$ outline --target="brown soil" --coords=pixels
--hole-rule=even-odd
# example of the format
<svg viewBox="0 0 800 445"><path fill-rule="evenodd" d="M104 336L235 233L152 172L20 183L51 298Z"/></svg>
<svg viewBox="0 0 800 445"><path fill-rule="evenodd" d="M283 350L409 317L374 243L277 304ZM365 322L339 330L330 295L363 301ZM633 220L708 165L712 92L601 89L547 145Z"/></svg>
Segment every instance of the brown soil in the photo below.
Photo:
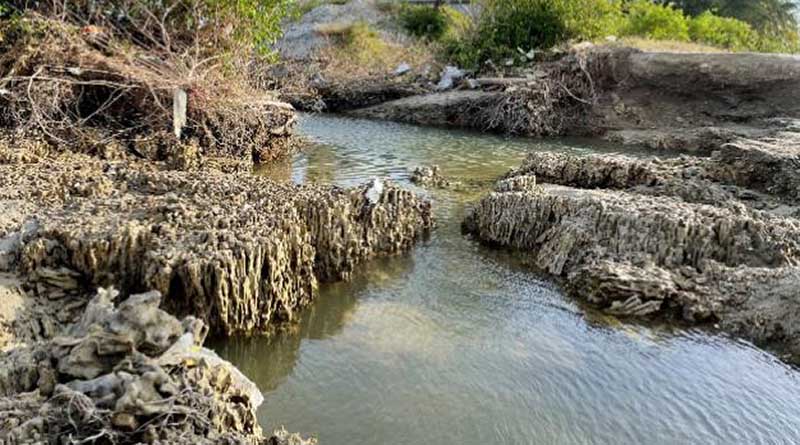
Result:
<svg viewBox="0 0 800 445"><path fill-rule="evenodd" d="M708 154L723 143L742 138L763 138L787 128L800 118L800 61L796 57L766 54L717 53L713 54L679 53L650 53L626 48L581 46L555 61L546 61L514 73L512 78L474 79L472 91L462 84L461 90L406 97L350 111L356 116L428 125L465 127L488 131L537 136L580 135L600 136L621 143L643 145L659 149L691 151Z"/></svg>

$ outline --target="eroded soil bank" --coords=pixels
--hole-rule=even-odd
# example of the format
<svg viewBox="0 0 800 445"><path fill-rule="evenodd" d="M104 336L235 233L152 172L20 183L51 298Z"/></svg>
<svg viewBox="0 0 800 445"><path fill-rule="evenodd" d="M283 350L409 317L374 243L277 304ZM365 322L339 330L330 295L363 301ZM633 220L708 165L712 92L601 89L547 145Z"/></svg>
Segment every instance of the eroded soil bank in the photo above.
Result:
<svg viewBox="0 0 800 445"><path fill-rule="evenodd" d="M415 76L330 82L318 79L314 91L323 108L356 116L425 125L464 127L496 132L536 136L588 135L601 137L618 143L643 145L659 149L684 150L709 153L721 144L742 137L764 137L789 126L800 117L800 59L795 56L770 54L686 53L656 53L621 47L580 44L561 55L525 68L511 69L498 73L463 73L451 90L439 91L436 84ZM296 105L303 106L303 101L295 101Z"/></svg>
<svg viewBox="0 0 800 445"><path fill-rule="evenodd" d="M595 156L582 157L535 153L498 183L495 191L479 201L464 222L464 229L487 243L512 247L528 255L532 268L560 279L567 291L613 314L652 318L676 319L692 323L712 325L779 352L784 359L796 363L800 360L800 302L797 298L799 279L800 226L797 187L800 176L800 135L786 131L770 139L754 140L741 139L718 147L711 157L683 157L667 160Z"/></svg>

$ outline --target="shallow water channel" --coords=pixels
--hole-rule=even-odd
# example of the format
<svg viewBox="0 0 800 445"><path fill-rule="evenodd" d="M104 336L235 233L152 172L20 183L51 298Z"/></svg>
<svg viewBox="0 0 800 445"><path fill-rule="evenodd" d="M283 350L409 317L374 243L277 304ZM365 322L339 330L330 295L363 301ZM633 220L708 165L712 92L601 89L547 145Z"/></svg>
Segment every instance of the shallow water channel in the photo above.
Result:
<svg viewBox="0 0 800 445"><path fill-rule="evenodd" d="M483 183L465 192L414 189L433 198L438 226L432 236L407 255L369 262L349 282L321 286L320 299L304 313L297 331L265 339L230 339L212 346L258 384L267 398L258 414L267 432L278 426L315 435L323 445L399 444L800 444L800 374L763 352L743 342L698 330L631 324L587 310L531 274L509 254L485 248L459 234L465 203L477 199L493 179L518 164L529 150L546 150L579 153L614 152L614 146L590 144L586 141L536 141L326 116L303 116L301 132L315 143L291 161L262 172L277 179L353 185L377 176L390 178L410 187L408 167L438 164L446 175Z"/></svg>

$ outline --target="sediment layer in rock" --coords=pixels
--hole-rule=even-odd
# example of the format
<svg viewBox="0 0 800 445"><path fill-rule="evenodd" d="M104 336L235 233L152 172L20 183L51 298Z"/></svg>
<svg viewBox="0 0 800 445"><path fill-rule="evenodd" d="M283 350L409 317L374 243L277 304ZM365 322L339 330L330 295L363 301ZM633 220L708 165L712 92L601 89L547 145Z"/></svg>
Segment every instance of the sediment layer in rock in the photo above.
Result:
<svg viewBox="0 0 800 445"><path fill-rule="evenodd" d="M800 361L800 301L795 293L800 283L800 219L796 218L797 195L792 185L800 178L796 165L798 149L792 135L765 141L741 140L721 147L711 158L682 157L665 161L602 156L577 156L535 153L498 184L495 191L476 204L463 226L484 242L516 248L530 256L534 268L562 279L566 290L613 314L676 318L695 323L713 322L725 330L786 353L787 360ZM560 185L533 186L534 179L538 182Z"/></svg>
<svg viewBox="0 0 800 445"><path fill-rule="evenodd" d="M431 94L422 96L412 96L387 102L369 107L348 112L352 116L374 119L389 120L413 124L437 126L449 126L469 128L482 128L485 109L493 108L499 97L498 93L490 92L465 90Z"/></svg>
<svg viewBox="0 0 800 445"><path fill-rule="evenodd" d="M535 176L539 182L564 185L580 188L626 190L643 194L673 196L688 202L731 207L742 206L781 213L796 211L800 177L800 134L786 133L778 137L761 141L740 139L723 145L709 157L682 156L668 159L646 158L634 158L623 156L578 156L547 152L531 153L519 168L513 170L506 176L511 178L526 175Z"/></svg>

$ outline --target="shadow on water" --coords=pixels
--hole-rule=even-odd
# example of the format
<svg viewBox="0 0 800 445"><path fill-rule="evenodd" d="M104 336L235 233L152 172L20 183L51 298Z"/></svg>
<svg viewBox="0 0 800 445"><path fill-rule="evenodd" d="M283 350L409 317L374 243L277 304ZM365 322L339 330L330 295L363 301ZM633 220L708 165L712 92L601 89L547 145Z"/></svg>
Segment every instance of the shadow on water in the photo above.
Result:
<svg viewBox="0 0 800 445"><path fill-rule="evenodd" d="M800 379L789 367L747 343L693 329L632 324L586 310L561 294L558 289L529 273L516 254L485 248L461 235L459 226L466 204L482 194L481 186L462 192L414 189L432 198L439 226L430 238L406 255L372 261L362 266L350 282L321 285L319 300L305 312L295 330L268 338L230 339L211 345L263 388L266 400L258 415L265 430L284 425L291 430L317 434L323 444L407 444L438 443L481 444L800 444ZM616 153L617 147L582 141L534 141L323 116L306 117L300 129L314 144L289 162L260 172L277 180L355 185L375 176L386 177L408 186L408 169L421 164L439 164L445 174L486 184L516 165L533 149L583 154L595 152Z"/></svg>
<svg viewBox="0 0 800 445"><path fill-rule="evenodd" d="M392 280L401 279L412 266L411 257L406 254L392 258L378 258L370 265L355 272L350 282L324 283L320 285L320 294L325 296L301 312L297 323L286 330L277 332L268 337L211 338L207 345L229 360L239 364L240 370L257 384L261 390L267 393L281 385L292 372L297 362L301 343L305 340L323 340L341 333L357 309L358 297L370 285L383 285Z"/></svg>

